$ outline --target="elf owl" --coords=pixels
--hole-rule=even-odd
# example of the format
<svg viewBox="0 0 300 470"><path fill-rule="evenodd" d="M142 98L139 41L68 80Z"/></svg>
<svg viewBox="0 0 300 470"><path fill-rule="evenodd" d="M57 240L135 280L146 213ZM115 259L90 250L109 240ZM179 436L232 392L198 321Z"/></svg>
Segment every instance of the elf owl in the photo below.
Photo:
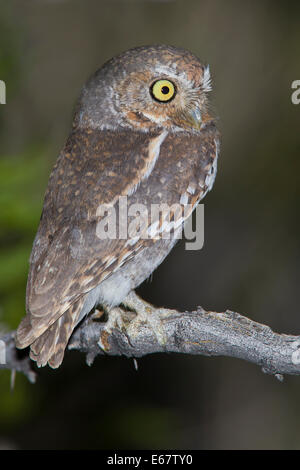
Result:
<svg viewBox="0 0 300 470"><path fill-rule="evenodd" d="M71 132L50 176L39 226L31 254L26 296L26 315L20 324L16 336L17 348L30 347L30 356L40 367L49 364L54 369L61 364L68 341L76 325L99 304L108 312L108 322L112 312L122 305L139 314L138 304L142 300L133 292L154 270L170 252L178 237L168 235L182 230L186 219L198 203L212 187L216 175L219 135L208 107L208 93L211 89L209 68L201 63L198 58L188 51L170 46L158 45L131 49L105 63L88 81L83 88L75 110ZM121 201L126 200L127 207L142 207L146 216L134 236L119 236ZM102 207L116 211L114 219L117 226L113 236L100 236L99 228L106 215L101 211ZM167 216L150 217L150 208L161 204L189 209L176 218L171 208Z"/></svg>

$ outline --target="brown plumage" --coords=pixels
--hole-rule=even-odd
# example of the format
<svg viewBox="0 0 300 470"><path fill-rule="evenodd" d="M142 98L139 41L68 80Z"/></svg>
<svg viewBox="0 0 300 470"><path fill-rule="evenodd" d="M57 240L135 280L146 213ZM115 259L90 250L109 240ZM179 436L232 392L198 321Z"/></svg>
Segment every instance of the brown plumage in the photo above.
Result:
<svg viewBox="0 0 300 470"><path fill-rule="evenodd" d="M99 302L109 307L120 304L127 294L152 273L172 248L175 241L141 237L133 243L126 238L100 239L97 232L100 205L107 204L119 210L119 196L127 197L128 205L142 204L150 210L151 204L178 204L182 199L194 207L212 186L214 180L218 147L218 134L213 120L207 110L207 92L210 88L208 69L204 68L196 57L189 52L167 46L152 46L129 51L105 64L89 81L84 88L75 112L73 128L50 176L40 223L31 254L26 297L27 314L19 326L16 337L16 345L21 348L31 346L31 357L40 367L48 364L55 369L61 364L68 340L78 322ZM167 102L159 102L153 95L153 84L160 80L168 88L168 80L174 84L175 96ZM161 219L157 225L161 230L164 225Z"/></svg>

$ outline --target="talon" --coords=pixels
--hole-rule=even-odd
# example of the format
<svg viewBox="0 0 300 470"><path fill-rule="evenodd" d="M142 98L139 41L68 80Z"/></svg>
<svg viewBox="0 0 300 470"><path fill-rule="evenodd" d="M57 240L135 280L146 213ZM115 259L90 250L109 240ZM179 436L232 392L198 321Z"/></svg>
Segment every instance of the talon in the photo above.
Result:
<svg viewBox="0 0 300 470"><path fill-rule="evenodd" d="M167 343L167 337L165 331L163 319L164 317L160 309L156 309L149 303L140 298L134 291L131 291L121 304L129 310L124 311L119 307L115 307L108 310L106 308L108 315L108 319L103 329L98 342L99 346L105 351L109 350L108 336L112 333L113 329L117 328L125 335L130 346L133 347L132 338L137 337L139 334L142 327L147 325L153 334L159 344L164 345Z"/></svg>

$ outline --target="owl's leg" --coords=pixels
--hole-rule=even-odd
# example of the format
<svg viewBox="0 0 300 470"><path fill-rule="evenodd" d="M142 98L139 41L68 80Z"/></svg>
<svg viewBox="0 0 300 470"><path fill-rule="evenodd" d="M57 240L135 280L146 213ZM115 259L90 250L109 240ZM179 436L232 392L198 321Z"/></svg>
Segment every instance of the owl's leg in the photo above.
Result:
<svg viewBox="0 0 300 470"><path fill-rule="evenodd" d="M125 333L129 341L139 335L141 328L145 325L147 325L155 337L158 343L163 345L166 344L167 338L165 332L165 327L163 321L168 311L161 311L155 308L149 303L140 298L134 291L131 291L123 301L122 304L127 310L122 309L122 307L114 307L110 309L105 309L108 314L108 320L104 328L104 332L110 335L115 327ZM100 347L105 350L107 349L107 344L106 335L102 333L102 338L100 338L99 343Z"/></svg>

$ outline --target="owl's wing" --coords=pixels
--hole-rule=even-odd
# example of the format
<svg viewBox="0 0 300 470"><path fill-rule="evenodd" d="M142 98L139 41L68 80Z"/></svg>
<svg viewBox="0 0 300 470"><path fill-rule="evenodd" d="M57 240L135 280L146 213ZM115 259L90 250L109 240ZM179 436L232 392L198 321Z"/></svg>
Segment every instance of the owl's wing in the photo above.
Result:
<svg viewBox="0 0 300 470"><path fill-rule="evenodd" d="M175 203L189 203L193 208L205 194L209 188L217 150L214 127L202 135L169 134L164 143L165 133L126 133L125 135L107 132L75 133L68 142L54 169L49 181L40 226L33 247L27 289L27 315L19 327L17 341L18 347L25 347L33 342L51 327L71 307L78 304L78 309L71 315L74 321L78 318L83 296L98 285L112 273L151 243L155 243L155 239L140 239L132 245L131 240L119 238L107 239L99 238L97 231L98 217L98 209L101 204L117 204L119 196L128 195L131 203L142 203L148 207L149 202L157 203L164 202L171 206ZM155 229L162 232L166 225L163 219L160 224L154 222ZM60 325L59 329L65 331L70 325L69 320L65 326ZM35 345L35 351L38 351L44 340ZM160 158L156 160L160 150Z"/></svg>
<svg viewBox="0 0 300 470"><path fill-rule="evenodd" d="M107 277L121 262L127 251L125 245L126 240L114 239L100 239L97 234L97 212L100 206L105 204L114 205L120 196L130 194L141 182L151 170L158 155L160 145L165 136L163 131L154 133L97 131L93 130L78 130L71 134L50 176L40 223L31 254L26 297L27 316L20 325L17 335L17 343L19 347L25 347L30 344L61 316L77 300Z"/></svg>

